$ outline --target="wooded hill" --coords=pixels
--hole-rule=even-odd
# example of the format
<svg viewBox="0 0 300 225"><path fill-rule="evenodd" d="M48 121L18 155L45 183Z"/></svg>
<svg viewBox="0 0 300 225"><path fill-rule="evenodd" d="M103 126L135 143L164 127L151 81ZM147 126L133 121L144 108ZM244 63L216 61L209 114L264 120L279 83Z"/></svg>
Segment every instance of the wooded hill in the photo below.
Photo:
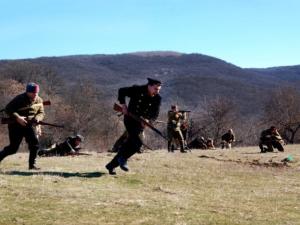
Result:
<svg viewBox="0 0 300 225"><path fill-rule="evenodd" d="M231 122L224 127L215 134L207 134L216 137L229 126L242 130L246 120L253 125L253 120L257 121L264 116L266 106L276 91L281 88L297 89L300 83L300 66L279 67L259 69L242 68L213 57L199 54L183 54L175 52L142 52L138 53L113 55L85 55L58 57L43 57L34 59L14 60L0 60L0 76L2 80L11 79L23 83L34 80L38 72L25 72L29 65L41 68L39 76L43 77L43 73L48 75L45 81L37 80L42 83L41 89L47 89L47 81L51 82L51 87L64 87L51 93L66 98L66 91L83 95L87 93L80 93L80 83L92 85L97 91L97 100L101 100L101 107L111 109L111 105L116 99L118 88L135 84L145 84L147 76L161 80L163 84L161 95L163 99L161 118L165 119L165 113L169 108L171 104L177 103L182 108L193 110L194 124L201 121L199 116L205 107L214 103L210 101L218 99L218 103L225 102L233 108L235 112L231 117ZM259 122L263 127L269 125L264 119L264 123ZM67 103L68 99L64 99L63 102ZM1 106L8 103L4 101ZM86 101L90 101L87 96ZM208 130L208 125L204 128Z"/></svg>

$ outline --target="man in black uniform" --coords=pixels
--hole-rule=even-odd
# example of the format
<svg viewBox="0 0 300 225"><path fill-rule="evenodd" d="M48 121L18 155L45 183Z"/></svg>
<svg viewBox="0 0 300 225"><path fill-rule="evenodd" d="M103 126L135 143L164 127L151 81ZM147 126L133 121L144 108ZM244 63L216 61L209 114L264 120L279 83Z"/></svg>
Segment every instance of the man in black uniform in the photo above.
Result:
<svg viewBox="0 0 300 225"><path fill-rule="evenodd" d="M5 109L6 113L12 118L13 122L8 124L9 138L10 144L3 149L0 153L0 163L6 156L10 155L15 154L18 150L24 136L27 143L30 152L29 157L29 169L40 169L35 166L35 161L39 147L39 142L38 137L35 126L37 122L43 120L44 116L45 116L43 104L43 100L38 96L39 90L39 86L34 83L28 83L26 87L26 92L17 96L10 102L8 104Z"/></svg>
<svg viewBox="0 0 300 225"><path fill-rule="evenodd" d="M118 94L118 100L122 107L122 111L124 115L124 123L128 136L124 143L121 145L119 150L115 157L106 165L106 169L110 172L108 173L112 175L116 174L115 168L119 166L123 171L128 171L127 161L131 156L140 151L142 144L142 138L143 132L145 125L135 120L127 114L130 113L136 116L141 117L149 122L152 122L157 119L159 112L161 102L161 98L159 94L161 87L161 82L147 77L148 81L146 85L139 86L135 86L120 88ZM126 104L126 97L130 98L128 108Z"/></svg>
<svg viewBox="0 0 300 225"><path fill-rule="evenodd" d="M82 141L83 143L84 138L82 135L78 134L78 135L69 137L63 142L59 144L57 144L49 149L43 149L38 151L38 155L41 156L60 156L73 155L77 153L78 153L81 148L80 145Z"/></svg>

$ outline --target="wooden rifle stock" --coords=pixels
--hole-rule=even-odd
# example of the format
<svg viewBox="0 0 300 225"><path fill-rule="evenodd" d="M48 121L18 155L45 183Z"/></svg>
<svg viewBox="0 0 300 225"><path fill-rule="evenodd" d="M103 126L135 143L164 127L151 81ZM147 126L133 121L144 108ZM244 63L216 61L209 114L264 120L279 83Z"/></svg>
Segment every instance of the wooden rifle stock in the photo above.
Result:
<svg viewBox="0 0 300 225"><path fill-rule="evenodd" d="M127 115L138 122L142 123L144 124L158 134L166 140L168 140L168 139L164 134L163 136L162 132L157 129L151 124L144 119L133 114L129 112L128 113ZM118 105L120 104L115 103L113 107L114 110L118 112L121 112L122 114L122 106Z"/></svg>
<svg viewBox="0 0 300 225"><path fill-rule="evenodd" d="M51 101L49 100L45 100L47 101L43 101L43 105L46 106L51 105Z"/></svg>

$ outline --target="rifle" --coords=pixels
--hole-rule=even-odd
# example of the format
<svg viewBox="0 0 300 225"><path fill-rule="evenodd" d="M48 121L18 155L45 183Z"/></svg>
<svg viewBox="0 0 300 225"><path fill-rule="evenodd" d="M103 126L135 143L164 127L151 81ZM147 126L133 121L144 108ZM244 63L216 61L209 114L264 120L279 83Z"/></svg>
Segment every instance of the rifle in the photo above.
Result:
<svg viewBox="0 0 300 225"><path fill-rule="evenodd" d="M141 117L139 117L129 112L128 113L127 115L138 122L142 123L144 124L158 134L166 140L168 140L168 138L164 135L163 135L161 131L160 131L151 124ZM114 103L113 109L118 112L122 112L122 106L118 105L120 104Z"/></svg>
<svg viewBox="0 0 300 225"><path fill-rule="evenodd" d="M67 153L66 156L78 156L82 155L87 156L92 156L92 154L88 153L76 152L74 153Z"/></svg>
<svg viewBox="0 0 300 225"><path fill-rule="evenodd" d="M159 120L157 120L153 122L158 123L167 124L167 122Z"/></svg>
<svg viewBox="0 0 300 225"><path fill-rule="evenodd" d="M184 113L188 113L192 111L188 110L180 110L177 112Z"/></svg>
<svg viewBox="0 0 300 225"><path fill-rule="evenodd" d="M64 128L64 125L60 125L46 122L41 121L35 122L31 120L32 121L28 121L29 124L44 125L46 125L60 128ZM14 123L16 122L14 118L1 118L1 124L9 124Z"/></svg>

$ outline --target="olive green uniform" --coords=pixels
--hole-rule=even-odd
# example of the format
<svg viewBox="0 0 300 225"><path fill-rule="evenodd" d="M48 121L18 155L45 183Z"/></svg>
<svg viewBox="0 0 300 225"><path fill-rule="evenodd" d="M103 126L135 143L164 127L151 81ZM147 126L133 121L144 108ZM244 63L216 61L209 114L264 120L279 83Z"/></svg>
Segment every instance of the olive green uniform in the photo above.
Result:
<svg viewBox="0 0 300 225"><path fill-rule="evenodd" d="M180 148L183 153L184 149L184 139L181 130L181 121L184 120L185 120L185 113L181 113L176 111L169 111L168 114L168 122L167 126L168 136L168 152L173 151L172 147L171 146L172 141L179 141L180 145Z"/></svg>
<svg viewBox="0 0 300 225"><path fill-rule="evenodd" d="M35 126L31 123L28 123L24 128L18 123L16 122L8 124L9 136L10 144L3 149L0 153L0 162L8 155L15 154L18 150L24 136L27 143L28 143L28 147L30 151L29 158L29 168L33 168L39 147L39 141L37 137ZM38 95L32 102L25 92L17 96L6 106L5 111L10 117L15 119L18 116L22 116L26 117L28 121L35 119L40 121L44 118L45 114L44 110L43 101Z"/></svg>

